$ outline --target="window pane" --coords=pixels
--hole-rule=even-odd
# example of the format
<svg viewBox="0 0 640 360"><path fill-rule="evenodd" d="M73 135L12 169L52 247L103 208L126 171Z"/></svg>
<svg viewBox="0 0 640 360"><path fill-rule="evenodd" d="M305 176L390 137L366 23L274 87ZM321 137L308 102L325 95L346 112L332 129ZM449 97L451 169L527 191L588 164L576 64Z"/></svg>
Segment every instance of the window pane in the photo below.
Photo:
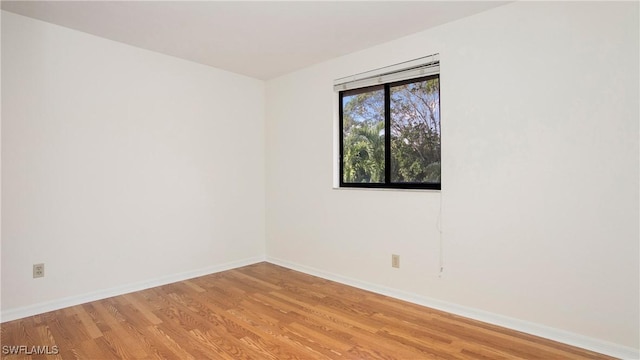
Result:
<svg viewBox="0 0 640 360"><path fill-rule="evenodd" d="M435 77L427 80L406 83L390 87L391 155L391 183L440 183L440 160L441 156L439 92L439 78Z"/></svg>
<svg viewBox="0 0 640 360"><path fill-rule="evenodd" d="M343 111L342 115L343 157L343 183L385 183L385 169L384 165L385 159L384 122L385 117L384 110L384 87L369 88L365 91L359 90L350 91L343 94L342 103Z"/></svg>

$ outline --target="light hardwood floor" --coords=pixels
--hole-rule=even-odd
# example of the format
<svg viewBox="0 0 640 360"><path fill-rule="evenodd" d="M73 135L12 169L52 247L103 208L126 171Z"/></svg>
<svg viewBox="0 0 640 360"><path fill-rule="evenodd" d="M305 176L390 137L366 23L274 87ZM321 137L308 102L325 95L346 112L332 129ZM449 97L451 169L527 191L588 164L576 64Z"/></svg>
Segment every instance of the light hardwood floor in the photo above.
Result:
<svg viewBox="0 0 640 360"><path fill-rule="evenodd" d="M38 359L278 359L611 359L603 355L368 292L266 263L260 263L240 268L85 304L1 324L1 342L3 346L16 345L41 346L58 346L59 354L54 356L34 355L2 355L3 359L31 358Z"/></svg>

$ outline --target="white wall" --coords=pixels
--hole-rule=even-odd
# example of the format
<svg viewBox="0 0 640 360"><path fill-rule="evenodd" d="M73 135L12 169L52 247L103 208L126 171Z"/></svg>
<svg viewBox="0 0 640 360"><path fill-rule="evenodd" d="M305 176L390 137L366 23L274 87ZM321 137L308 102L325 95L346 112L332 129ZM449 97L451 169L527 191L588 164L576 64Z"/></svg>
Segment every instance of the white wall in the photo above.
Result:
<svg viewBox="0 0 640 360"><path fill-rule="evenodd" d="M95 291L131 289L130 284L148 284L263 259L265 250L264 199L264 82L128 46L2 11L2 315L30 312L29 307L58 301L59 305ZM45 278L32 280L32 263L45 262Z"/></svg>
<svg viewBox="0 0 640 360"><path fill-rule="evenodd" d="M1 318L2 288L1 284L2 274L1 258L2 248L2 193L1 189L2 187L2 163L1 159L2 137L2 100L0 103L0 316ZM2 73L1 69L2 59L2 46L0 46L0 85L2 82ZM0 14L0 41L2 38L2 17ZM0 86L0 100L1 100L2 96L2 86Z"/></svg>
<svg viewBox="0 0 640 360"><path fill-rule="evenodd" d="M267 83L267 258L275 262L421 299L435 299L546 328L637 350L639 346L639 302L638 51L638 3L552 2L519 2L273 79ZM431 54L440 52L443 149L442 192L332 190L334 107L333 79ZM401 254L401 269L391 269L390 254ZM442 249L437 229L442 201ZM444 272L439 278L439 252L443 250Z"/></svg>

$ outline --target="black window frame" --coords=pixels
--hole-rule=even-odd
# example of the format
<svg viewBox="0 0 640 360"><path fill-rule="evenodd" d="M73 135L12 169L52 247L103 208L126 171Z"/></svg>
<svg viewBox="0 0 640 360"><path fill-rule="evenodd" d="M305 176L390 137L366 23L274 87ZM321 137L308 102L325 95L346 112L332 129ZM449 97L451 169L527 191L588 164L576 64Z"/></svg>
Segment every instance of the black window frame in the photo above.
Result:
<svg viewBox="0 0 640 360"><path fill-rule="evenodd" d="M416 82L426 81L437 78L440 85L440 73L431 75L364 87L339 91L339 183L339 188L363 188L386 189L408 189L431 190L441 190L442 179L437 183L395 182L391 182L391 113L390 88ZM343 98L346 92L347 96L359 93L373 91L382 87L384 90L384 105L385 163L385 172L384 183L356 183L344 182L344 156L343 109ZM441 121L440 90L438 96L439 121ZM440 141L442 141L442 132L440 129ZM442 154L440 154L440 162L442 165Z"/></svg>

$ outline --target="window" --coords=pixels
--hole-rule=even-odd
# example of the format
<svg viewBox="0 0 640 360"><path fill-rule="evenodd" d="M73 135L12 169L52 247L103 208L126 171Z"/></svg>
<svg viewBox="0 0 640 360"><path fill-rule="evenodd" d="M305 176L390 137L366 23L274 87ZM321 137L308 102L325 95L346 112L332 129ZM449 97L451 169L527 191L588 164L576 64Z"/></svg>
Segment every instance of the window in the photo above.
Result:
<svg viewBox="0 0 640 360"><path fill-rule="evenodd" d="M434 63L429 63L432 75L416 77L375 85L346 89L339 92L339 143L340 152L339 167L340 187L440 189L441 169L440 91L439 73L433 74ZM380 76L376 76L379 82Z"/></svg>

